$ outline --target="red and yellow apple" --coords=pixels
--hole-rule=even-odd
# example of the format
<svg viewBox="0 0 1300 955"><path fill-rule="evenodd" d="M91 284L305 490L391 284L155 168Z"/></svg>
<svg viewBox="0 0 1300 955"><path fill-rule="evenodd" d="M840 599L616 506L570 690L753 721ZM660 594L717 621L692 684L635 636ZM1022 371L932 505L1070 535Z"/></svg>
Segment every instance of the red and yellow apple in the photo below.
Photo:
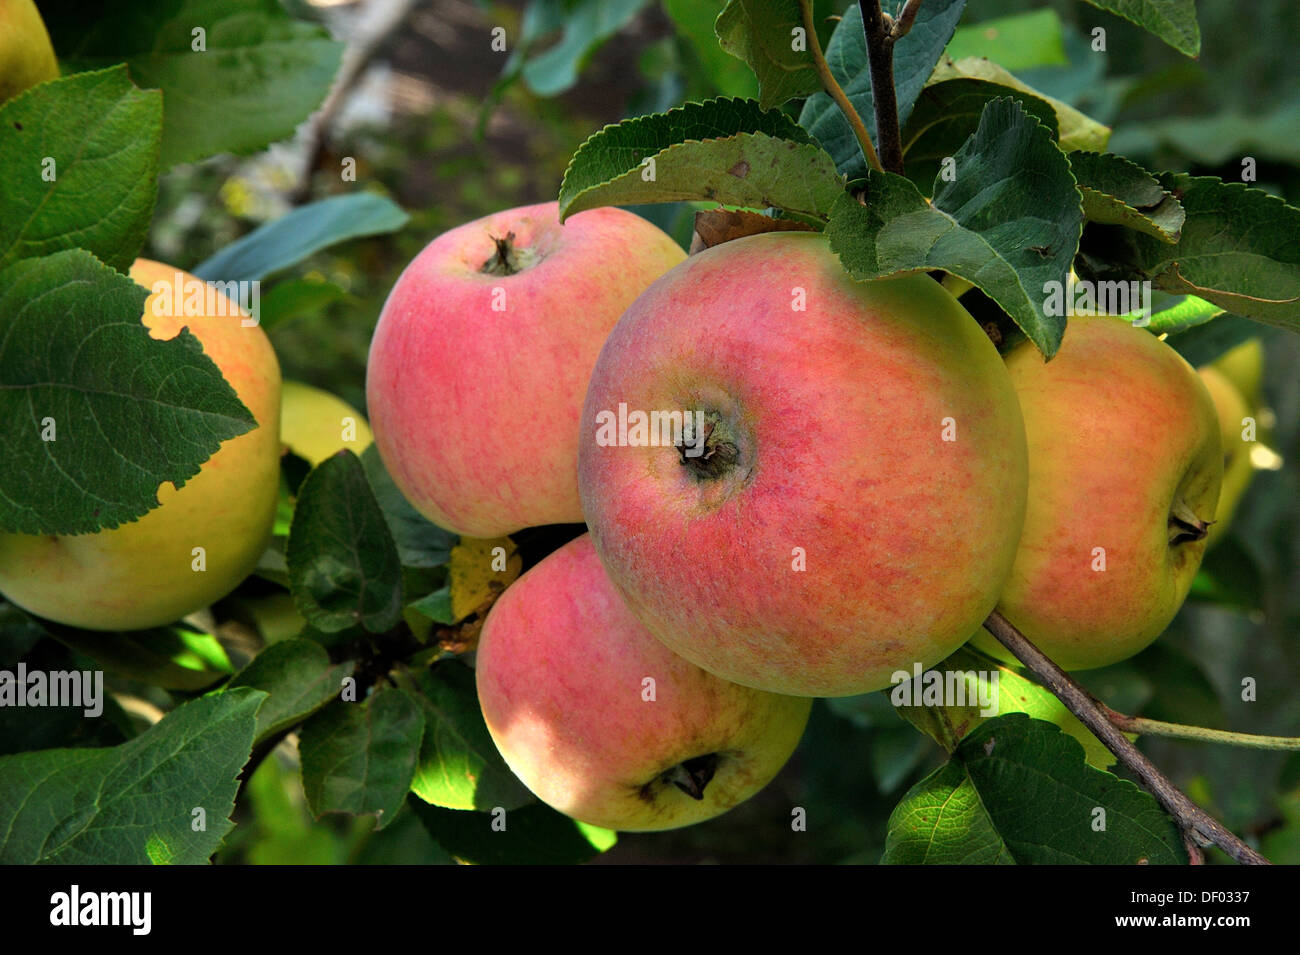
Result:
<svg viewBox="0 0 1300 955"><path fill-rule="evenodd" d="M143 321L155 339L171 339L187 326L257 421L257 427L224 443L180 489L165 483L158 490L159 505L135 521L91 534L64 536L0 534L0 594L27 611L60 623L96 630L142 629L172 622L225 596L253 570L270 537L278 498L280 445L279 424L281 379L278 363L268 338L259 326L242 324L246 315L232 302L217 315L154 314L158 292L166 292L163 301L184 301L197 278L160 263L139 259L130 270L131 279L155 292L146 302ZM196 569L195 548L203 548L202 569ZM174 288L178 274L183 288Z"/></svg>
<svg viewBox="0 0 1300 955"><path fill-rule="evenodd" d="M491 539L533 525L582 521L576 474L579 414L590 374L603 341L625 308L652 282L685 256L669 237L645 219L612 207L578 213L561 226L555 202L503 211L452 230L436 238L406 268L387 299L373 337L367 366L367 402L378 450L392 478L414 507L436 524L466 536Z"/></svg>
<svg viewBox="0 0 1300 955"><path fill-rule="evenodd" d="M637 617L673 651L721 678L772 692L809 696L851 695L889 686L893 672L936 663L964 643L992 609L1013 561L1024 512L1027 468L1023 424L1013 387L994 345L954 297L923 273L869 282L851 280L820 234L780 232L733 240L694 255L654 284L626 311L599 356L584 407L578 475L583 505L596 550ZM641 444L633 429L613 442L603 426L623 405L627 415L677 412L703 416L698 447Z"/></svg>
<svg viewBox="0 0 1300 955"><path fill-rule="evenodd" d="M1049 362L1028 342L1007 353L1006 363L1023 411L1029 450L1029 503L1015 564L997 605L1000 612L1064 669L1086 669L1118 662L1142 650L1165 629L1185 599L1205 550L1209 523L1214 517L1222 475L1219 427L1211 397L1194 370L1175 350L1144 330L1114 317L1070 318L1059 351ZM1005 659L1007 654L990 635L980 634L975 644Z"/></svg>
<svg viewBox="0 0 1300 955"><path fill-rule="evenodd" d="M774 777L796 748L809 716L811 700L760 692L718 679L672 653L640 625L611 584L592 547L589 535L582 535L545 558L505 591L489 612L476 654L476 682L482 711L492 737L509 767L543 802L583 822L628 831L666 830L713 818L753 795Z"/></svg>

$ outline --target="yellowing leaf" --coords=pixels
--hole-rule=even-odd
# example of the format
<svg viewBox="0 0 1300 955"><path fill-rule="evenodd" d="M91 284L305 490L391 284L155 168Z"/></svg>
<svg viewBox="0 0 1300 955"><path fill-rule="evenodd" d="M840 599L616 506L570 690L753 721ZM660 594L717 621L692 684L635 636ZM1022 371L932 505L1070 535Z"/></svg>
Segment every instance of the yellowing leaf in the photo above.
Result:
<svg viewBox="0 0 1300 955"><path fill-rule="evenodd" d="M449 563L449 580L452 614L456 621L462 620L498 594L521 573L523 559L517 554L515 543L508 537L477 539L463 537L458 545L452 548Z"/></svg>

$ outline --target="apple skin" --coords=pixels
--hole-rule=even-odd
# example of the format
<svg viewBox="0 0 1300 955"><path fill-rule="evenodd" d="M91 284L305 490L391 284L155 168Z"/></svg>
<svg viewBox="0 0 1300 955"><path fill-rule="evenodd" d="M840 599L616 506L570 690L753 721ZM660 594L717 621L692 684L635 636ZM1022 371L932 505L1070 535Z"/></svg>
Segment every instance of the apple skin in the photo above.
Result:
<svg viewBox="0 0 1300 955"><path fill-rule="evenodd" d="M810 715L811 700L755 691L715 678L672 653L638 623L608 579L586 534L554 551L507 589L489 612L475 658L478 697L490 733L507 764L526 786L551 807L583 822L626 831L674 829L713 818L755 794L775 776L796 748ZM663 777L682 764L715 757L714 772L697 800ZM642 698L645 678L654 679L655 700Z"/></svg>
<svg viewBox="0 0 1300 955"><path fill-rule="evenodd" d="M1063 669L1089 669L1118 662L1143 650L1167 627L1186 597L1205 550L1205 524L1213 518L1222 478L1222 452L1213 402L1197 374L1176 351L1146 331L1114 317L1074 317L1069 320L1060 349L1049 363L1027 342L1004 356L1023 410L1029 449L1029 505L1016 562L998 605L999 611ZM1171 544L1171 515L1175 509L1193 524L1184 543ZM1004 660L1011 657L990 635L981 632L974 644ZM1104 548L1105 570L1094 570L1094 548Z"/></svg>
<svg viewBox="0 0 1300 955"><path fill-rule="evenodd" d="M1209 367L1214 368L1236 387L1250 408L1258 408L1262 403L1262 388L1264 368L1263 348L1261 339L1253 337L1230 349L1212 362Z"/></svg>
<svg viewBox="0 0 1300 955"><path fill-rule="evenodd" d="M146 304L143 321L155 339L171 339L187 326L257 421L258 427L225 442L179 490L167 482L158 488L159 505L135 521L92 534L64 536L0 534L0 593L29 612L60 623L95 630L133 630L168 624L225 596L253 570L270 537L278 499L280 446L279 423L281 378L277 358L265 333L259 326L244 327L232 304L226 316L154 316L152 294ZM179 269L139 258L130 269L130 278L152 291L158 281L171 285ZM206 550L206 572L192 570L192 549L200 545ZM198 280L182 271L184 282Z"/></svg>
<svg viewBox="0 0 1300 955"><path fill-rule="evenodd" d="M962 644L992 610L1014 556L1025 507L1026 449L1018 401L997 351L976 322L947 291L923 273L859 284L848 276L822 236L810 233L774 233L733 240L696 254L655 283L626 312L600 354L584 407L578 479L596 551L635 614L667 646L716 676L766 691L804 696L843 696L884 688L896 670L937 663ZM597 414L622 402L635 411L701 410L715 427L708 443L736 459L715 476L684 460L676 447L603 446L596 441ZM942 440L946 418L955 419L957 441ZM806 312L791 309L798 288L806 292ZM806 555L806 570L795 570L796 547Z"/></svg>
<svg viewBox="0 0 1300 955"><path fill-rule="evenodd" d="M295 454L315 466L343 448L360 455L373 441L372 433L363 415L336 395L322 389L297 381L285 380L282 385L281 416L281 443ZM342 436L345 418L354 419L355 440L345 441Z"/></svg>
<svg viewBox="0 0 1300 955"><path fill-rule="evenodd" d="M1249 444L1242 439L1243 419L1252 414L1246 399L1215 363L1197 370L1215 406L1223 452L1223 480L1214 519L1207 537L1207 550L1214 547L1227 533L1238 505L1252 481L1254 473Z"/></svg>
<svg viewBox="0 0 1300 955"><path fill-rule="evenodd" d="M33 0L0 0L0 103L35 85L57 78L60 74L57 62L46 27Z"/></svg>
<svg viewBox="0 0 1300 955"><path fill-rule="evenodd" d="M437 525L466 536L492 539L532 525L583 521L576 476L579 414L591 370L603 341L625 308L654 280L685 257L679 245L647 220L613 207L577 213L561 226L556 202L507 210L469 223L436 237L406 268L387 299L373 337L367 366L367 402L378 451L396 484L415 508ZM494 240L511 233L520 271L505 276L480 271L497 251ZM504 293L505 310L493 311L493 301Z"/></svg>

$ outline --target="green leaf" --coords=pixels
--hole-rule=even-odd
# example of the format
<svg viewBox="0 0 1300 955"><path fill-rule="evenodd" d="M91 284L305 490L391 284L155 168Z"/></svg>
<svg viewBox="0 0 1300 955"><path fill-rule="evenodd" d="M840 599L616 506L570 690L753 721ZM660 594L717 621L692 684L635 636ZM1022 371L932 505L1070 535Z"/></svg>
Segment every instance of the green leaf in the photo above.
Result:
<svg viewBox="0 0 1300 955"><path fill-rule="evenodd" d="M1108 153L1076 151L1067 154L1083 199L1084 217L1089 221L1123 226L1171 243L1178 240L1185 218L1184 208L1149 172L1123 157Z"/></svg>
<svg viewBox="0 0 1300 955"><path fill-rule="evenodd" d="M362 465L398 549L401 564L406 567L433 568L449 563L451 549L459 539L457 535L433 524L416 511L400 492L385 468L376 446L372 444L361 455Z"/></svg>
<svg viewBox="0 0 1300 955"><path fill-rule="evenodd" d="M1052 142L1049 131L1010 98L989 102L975 136L955 155L955 180L936 179L933 203L929 205L909 180L889 173L870 173L863 205L846 195L837 202L826 230L831 246L851 275L861 280L920 270L940 269L969 281L995 301L1048 358L1057 351L1063 333L1064 317L1047 315L1043 306L1046 283L1065 285L1082 225L1080 198L1066 158Z"/></svg>
<svg viewBox="0 0 1300 955"><path fill-rule="evenodd" d="M844 187L829 157L783 113L762 110L753 100L716 99L610 125L588 139L572 157L560 189L560 214L562 219L584 209L613 204L631 204L701 199L727 204L762 208L774 206L824 220Z"/></svg>
<svg viewBox="0 0 1300 955"><path fill-rule="evenodd" d="M711 87L726 96L749 98L757 96L758 86L755 75L721 47L715 32L715 23L727 0L664 0L664 11L673 22L680 36L690 47L698 59Z"/></svg>
<svg viewBox="0 0 1300 955"><path fill-rule="evenodd" d="M1201 41L1194 0L1086 0L1095 7L1115 14L1147 30L1175 49L1191 57L1199 55Z"/></svg>
<svg viewBox="0 0 1300 955"><path fill-rule="evenodd" d="M1204 324L1226 313L1222 308L1195 296L1170 296L1158 307L1153 309L1149 324L1145 326L1151 333L1159 335L1164 334L1175 335ZM1126 317L1132 319L1139 312L1131 312Z"/></svg>
<svg viewBox="0 0 1300 955"><path fill-rule="evenodd" d="M965 7L965 0L928 0L921 7L909 32L894 45L893 72L900 127L907 124L916 99L924 87L950 39ZM845 12L826 49L826 58L831 71L862 120L873 142L878 143L872 89L863 23L859 6L853 3ZM866 159L847 119L828 93L818 92L805 102L799 117L800 125L810 131L834 159L840 172L850 179L862 178L867 172ZM896 2L892 6L895 14L902 4Z"/></svg>
<svg viewBox="0 0 1300 955"><path fill-rule="evenodd" d="M0 167L7 171L5 188L0 193L0 268L20 259L39 256L74 247L83 248L119 271L127 271L143 244L156 200L162 97L156 92L143 92L132 85L123 66L64 78L39 85L0 106Z"/></svg>
<svg viewBox="0 0 1300 955"><path fill-rule="evenodd" d="M162 168L220 153L247 154L286 137L319 105L331 86L344 45L331 39L323 26L293 20L276 0L105 0L90 10L77 0L42 0L41 9L64 71L93 68L126 61L135 82L142 87L162 89L164 104L161 150ZM197 49L196 30L202 30L202 49Z"/></svg>
<svg viewBox="0 0 1300 955"><path fill-rule="evenodd" d="M516 809L533 801L532 795L507 767L491 738L478 703L473 671L459 663L450 660L418 675L418 688L410 691L425 712L425 727L418 764L411 788L424 802L450 809L467 810Z"/></svg>
<svg viewBox="0 0 1300 955"><path fill-rule="evenodd" d="M452 855L469 863L512 865L526 864L547 865L575 864L587 861L612 847L617 836L611 831L577 822L540 803L503 813L482 814L461 812L428 805L413 799L410 805L435 840Z"/></svg>
<svg viewBox="0 0 1300 955"><path fill-rule="evenodd" d="M263 329L268 331L272 328L298 318L309 317L320 314L330 305L348 297L348 292L335 283L311 278L296 278L279 282L261 296L259 322Z"/></svg>
<svg viewBox="0 0 1300 955"><path fill-rule="evenodd" d="M300 488L288 542L287 561L294 600L308 623L329 634L357 625L378 633L392 628L400 618L402 605L401 568L396 546L357 456L346 449L325 460L310 473Z"/></svg>
<svg viewBox="0 0 1300 955"><path fill-rule="evenodd" d="M1117 129L1111 143L1112 150L1121 154L1166 155L1174 149L1195 164L1208 167L1218 167L1230 163L1241 167L1246 156L1261 161L1273 161L1300 166L1300 102L1280 102L1258 113L1243 113L1237 108L1206 116L1176 116L1146 119L1139 123L1130 123Z"/></svg>
<svg viewBox="0 0 1300 955"><path fill-rule="evenodd" d="M452 606L451 588L448 584L407 605L408 609L436 623L449 626L458 622Z"/></svg>
<svg viewBox="0 0 1300 955"><path fill-rule="evenodd" d="M251 753L257 709L266 695L247 688L208 695L180 706L136 738L111 748L50 750L0 757L0 864L200 864L207 861L231 829L238 774Z"/></svg>
<svg viewBox="0 0 1300 955"><path fill-rule="evenodd" d="M538 54L530 51L522 66L521 76L532 91L540 96L555 96L571 88L577 81L581 65L594 50L633 20L648 0L577 0L564 6L563 32L558 42Z"/></svg>
<svg viewBox="0 0 1300 955"><path fill-rule="evenodd" d="M758 80L760 88L759 102L764 109L776 107L790 99L807 95L821 89L820 83L806 37L798 44L795 38L803 33L803 21L798 0L730 0L716 19L715 29L721 48L750 66Z"/></svg>
<svg viewBox="0 0 1300 955"><path fill-rule="evenodd" d="M990 19L957 28L944 53L951 59L956 60L968 57L986 57L1005 69L1013 71L1045 66L1067 65L1062 25L1056 10L1046 8L1038 10Z"/></svg>
<svg viewBox="0 0 1300 955"><path fill-rule="evenodd" d="M1190 293L1243 317L1300 331L1300 245L1294 238L1300 231L1300 210L1265 192L1239 183L1226 183L1214 178L1165 173L1159 175L1160 186L1180 200L1187 215L1179 241L1171 245L1139 232L1103 225L1091 225L1085 231L1076 267L1081 277L1096 280L1149 280L1159 289L1176 294Z"/></svg>
<svg viewBox="0 0 1300 955"><path fill-rule="evenodd" d="M945 158L953 156L977 129L985 107L991 101L1000 97L1011 97L1045 126L1055 139L1059 133L1056 114L1051 104L1041 97L979 79L957 78L925 87L919 95L910 118L902 133L906 177L928 194Z"/></svg>
<svg viewBox="0 0 1300 955"><path fill-rule="evenodd" d="M193 270L193 274L206 280L237 281L257 280L296 265L322 249L357 237L389 233L402 228L410 217L391 200L373 193L362 192L350 195L335 196L298 207L276 220L264 224L219 251Z"/></svg>
<svg viewBox="0 0 1300 955"><path fill-rule="evenodd" d="M929 77L926 86L933 86L959 79L976 79L1041 99L1052 107L1057 117L1057 137L1062 151L1078 150L1099 151L1105 148L1110 136L1110 129L1063 102L1045 95L1029 86L995 63L979 58L967 58L956 61L944 58Z"/></svg>
<svg viewBox="0 0 1300 955"><path fill-rule="evenodd" d="M898 713L945 748L951 750L968 734L988 720L1010 713L1025 713L1034 718L1055 724L1083 745L1088 763L1104 770L1115 763L1115 756L1049 690L1019 674L1015 670L965 645L940 663L926 670L922 677L897 684L885 693ZM960 693L960 702L946 694L953 691Z"/></svg>
<svg viewBox="0 0 1300 955"><path fill-rule="evenodd" d="M377 815L377 828L384 828L393 820L411 786L423 735L424 716L418 703L402 691L391 687L380 689L364 702L336 701L311 717L300 731L300 746L303 786L312 813L318 818L328 812Z"/></svg>
<svg viewBox="0 0 1300 955"><path fill-rule="evenodd" d="M343 680L353 673L354 665L351 660L333 666L325 649L309 639L289 638L264 649L230 681L229 687L247 686L266 692L269 696L258 712L256 739L259 743L300 722L337 697L341 690Z"/></svg>
<svg viewBox="0 0 1300 955"><path fill-rule="evenodd" d="M1054 725L1017 713L993 719L976 728L962 741L948 763L912 788L889 817L884 864L1138 864L1174 864L1187 862L1177 828L1152 797L1132 783L1086 765L1082 748Z"/></svg>
<svg viewBox="0 0 1300 955"><path fill-rule="evenodd" d="M69 534L93 532L134 520L158 505L157 488L166 480L180 488L225 441L248 431L257 423L188 329L169 340L154 340L142 320L146 291L82 250L68 250L38 259L24 259L0 273L0 419L8 423L0 433L0 528L27 533Z"/></svg>
<svg viewBox="0 0 1300 955"><path fill-rule="evenodd" d="M234 671L221 644L210 634L179 624L145 630L109 633L85 630L46 621L42 623L51 636L66 646L94 660L112 672L151 685L168 689L194 692L208 688Z"/></svg>

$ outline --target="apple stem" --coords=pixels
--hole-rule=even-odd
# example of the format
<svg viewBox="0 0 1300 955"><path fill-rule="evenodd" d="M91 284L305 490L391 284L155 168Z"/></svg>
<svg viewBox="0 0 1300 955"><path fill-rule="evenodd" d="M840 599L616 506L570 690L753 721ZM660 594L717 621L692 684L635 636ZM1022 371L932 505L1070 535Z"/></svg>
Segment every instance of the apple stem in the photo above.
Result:
<svg viewBox="0 0 1300 955"><path fill-rule="evenodd" d="M1169 530L1169 542L1171 546L1183 543L1199 541L1206 537L1211 523L1201 520L1190 508L1182 498L1178 496L1172 505L1168 522Z"/></svg>
<svg viewBox="0 0 1300 955"><path fill-rule="evenodd" d="M812 60L824 89L841 110L852 129L869 166L878 171L883 169L865 124L831 71L821 48L813 19L813 0L799 0L802 19Z"/></svg>
<svg viewBox="0 0 1300 955"><path fill-rule="evenodd" d="M503 237L491 236L495 246L494 254L480 267L480 273L505 276L514 274L520 271L519 265L514 253L513 242L516 234L511 230Z"/></svg>
<svg viewBox="0 0 1300 955"><path fill-rule="evenodd" d="M1236 836L1198 806L1169 780L1126 736L1110 717L1111 711L1073 680L1000 613L993 611L984 623L985 629L997 639L1045 686L1127 767L1175 820L1184 834L1184 842L1217 846L1240 864L1271 864L1267 859Z"/></svg>
<svg viewBox="0 0 1300 955"><path fill-rule="evenodd" d="M1111 722L1125 732L1176 739L1219 743L1255 749L1287 751L1300 751L1300 737L1288 737L1240 733L1183 724L1171 723L1123 714L1113 710L1103 704L1099 704Z"/></svg>

